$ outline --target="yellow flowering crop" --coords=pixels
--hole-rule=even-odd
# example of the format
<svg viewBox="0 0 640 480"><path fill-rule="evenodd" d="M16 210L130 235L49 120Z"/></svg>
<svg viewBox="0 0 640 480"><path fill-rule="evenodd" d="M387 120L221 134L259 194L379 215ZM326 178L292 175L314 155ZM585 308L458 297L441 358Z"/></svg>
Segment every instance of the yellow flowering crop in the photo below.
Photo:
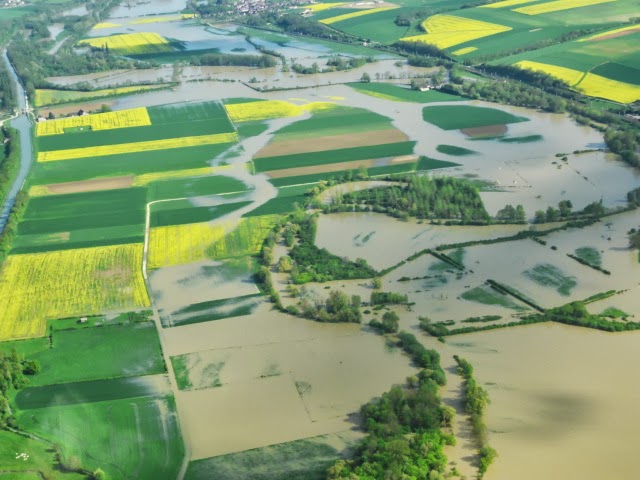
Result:
<svg viewBox="0 0 640 480"><path fill-rule="evenodd" d="M150 16L134 20L129 24L145 24L154 23L171 22L190 19L198 17L197 15L192 13L193 14L183 14L160 16Z"/></svg>
<svg viewBox="0 0 640 480"><path fill-rule="evenodd" d="M122 245L9 256L6 260L0 276L0 340L41 336L46 333L46 320L50 319L102 313L108 311L148 307L150 303L141 272L143 244Z"/></svg>
<svg viewBox="0 0 640 480"><path fill-rule="evenodd" d="M37 136L55 135L65 133L65 129L71 128L88 127L93 131L144 126L148 126L152 124L146 108L145 107L131 109L104 113L89 115L70 117L44 121L37 124L36 133Z"/></svg>
<svg viewBox="0 0 640 480"><path fill-rule="evenodd" d="M552 2L540 3L515 9L512 11L528 15L536 15L554 12L589 6L599 4L611 2L617 0L557 0Z"/></svg>
<svg viewBox="0 0 640 480"><path fill-rule="evenodd" d="M47 185L35 185L30 187L28 193L30 198L31 197L36 197L50 195L51 193Z"/></svg>
<svg viewBox="0 0 640 480"><path fill-rule="evenodd" d="M138 175L134 178L133 186L146 186L153 182L172 179L185 178L203 176L214 175L231 168L230 164L225 166L209 167L205 167L189 169L158 172Z"/></svg>
<svg viewBox="0 0 640 480"><path fill-rule="evenodd" d="M166 52L169 52L174 50L168 41L163 37L156 33L132 33L130 34L124 34L92 38L81 40L79 44L88 45L97 48L102 48L106 46L113 53L125 55Z"/></svg>
<svg viewBox="0 0 640 480"><path fill-rule="evenodd" d="M93 30L111 28L122 26L119 24L108 22L100 22L93 26Z"/></svg>
<svg viewBox="0 0 640 480"><path fill-rule="evenodd" d="M559 79L571 86L573 86L581 80L584 75L584 73L580 71L563 67L530 61L520 61L515 64L517 67L534 71L540 71Z"/></svg>
<svg viewBox="0 0 640 480"><path fill-rule="evenodd" d="M148 264L150 269L167 266L195 262L207 258L218 259L258 253L266 236L278 218L277 214L244 218L238 222L230 223L201 223L151 228L149 242L149 257Z"/></svg>
<svg viewBox="0 0 640 480"><path fill-rule="evenodd" d="M327 25L350 19L381 12L394 9L400 7L384 7L362 10L357 11L336 16L325 19L319 20L319 22Z"/></svg>
<svg viewBox="0 0 640 480"><path fill-rule="evenodd" d="M537 0L504 0L498 2L482 5L478 8L488 8L495 9L504 8L517 5L535 2Z"/></svg>
<svg viewBox="0 0 640 480"><path fill-rule="evenodd" d="M148 91L167 87L167 84L157 84L155 85L143 85L88 91L74 91L43 89L37 89L35 92L35 102L37 106L51 105L79 101L86 99L93 99L140 92Z"/></svg>
<svg viewBox="0 0 640 480"><path fill-rule="evenodd" d="M628 34L637 32L636 31L640 32L640 24L634 24L636 25L627 26L610 30L603 32L578 40L580 42L595 40L617 34L622 33Z"/></svg>
<svg viewBox="0 0 640 480"><path fill-rule="evenodd" d="M640 86L617 81L591 73L584 73L580 71L529 61L522 61L515 64L518 67L546 73L565 82L575 90L587 95L606 99L622 103L631 103L640 99Z"/></svg>
<svg viewBox="0 0 640 480"><path fill-rule="evenodd" d="M38 153L38 162L68 160L82 158L124 154L147 151L151 151L181 148L214 144L235 142L239 139L237 133L231 133L217 134L189 137L181 137L158 140L89 147L41 152Z"/></svg>
<svg viewBox="0 0 640 480"><path fill-rule="evenodd" d="M325 10L345 4L344 2L340 2L336 3L320 3L307 5L300 7L305 10L310 10L313 12L317 12Z"/></svg>
<svg viewBox="0 0 640 480"><path fill-rule="evenodd" d="M512 30L511 27L450 15L439 14L431 17L423 22L423 26L428 33L420 35L402 38L403 41L413 41L427 43L435 46L440 49L445 49L460 44L481 38Z"/></svg>
<svg viewBox="0 0 640 480"><path fill-rule="evenodd" d="M587 73L586 77L574 88L587 95L595 97L602 98L625 104L631 103L640 100L640 86L621 82L603 77L595 74Z"/></svg>
<svg viewBox="0 0 640 480"><path fill-rule="evenodd" d="M289 102L278 100L263 101L224 105L227 113L233 122L257 121L263 120L279 118L298 116L308 112L315 112L334 108L336 104L329 102L312 102L302 105L296 105Z"/></svg>
<svg viewBox="0 0 640 480"><path fill-rule="evenodd" d="M459 56L467 54L477 50L477 47L465 47L452 52L453 55L455 55Z"/></svg>

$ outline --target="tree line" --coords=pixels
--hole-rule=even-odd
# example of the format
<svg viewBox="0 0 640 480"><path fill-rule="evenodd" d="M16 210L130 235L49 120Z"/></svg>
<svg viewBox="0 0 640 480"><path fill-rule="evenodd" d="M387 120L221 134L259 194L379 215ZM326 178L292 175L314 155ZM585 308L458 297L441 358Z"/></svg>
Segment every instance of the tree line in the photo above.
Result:
<svg viewBox="0 0 640 480"><path fill-rule="evenodd" d="M459 375L464 378L464 403L465 409L470 416L473 430L475 436L479 445L479 451L480 461L478 475L478 479L482 479L490 465L498 454L488 443L487 428L484 419L485 410L489 402L488 392L478 384L474 378L472 365L466 360L454 354L454 358L458 366L457 370Z"/></svg>
<svg viewBox="0 0 640 480"><path fill-rule="evenodd" d="M343 194L336 203L325 208L326 212L341 211L342 205L368 205L372 211L384 213L399 218L415 217L421 219L455 219L465 223L481 222L485 223L489 221L489 216L485 209L477 190L471 183L451 177L440 177L432 179L427 176L420 176L415 175L394 178L401 184L374 188Z"/></svg>
<svg viewBox="0 0 640 480"><path fill-rule="evenodd" d="M442 430L450 427L454 414L451 408L443 405L438 393L439 386L444 384L445 378L439 362L440 358L436 351L425 349L410 333L402 332L398 336L398 345L427 360L420 365L425 365L418 375L409 377L405 386L396 386L377 399L361 408L361 424L367 435L358 445L351 460L338 460L328 471L328 480L364 478L371 479L388 479L415 478L435 480L444 479L447 460L443 450L444 446L455 444L455 438ZM433 372L440 372L441 376L436 377Z"/></svg>

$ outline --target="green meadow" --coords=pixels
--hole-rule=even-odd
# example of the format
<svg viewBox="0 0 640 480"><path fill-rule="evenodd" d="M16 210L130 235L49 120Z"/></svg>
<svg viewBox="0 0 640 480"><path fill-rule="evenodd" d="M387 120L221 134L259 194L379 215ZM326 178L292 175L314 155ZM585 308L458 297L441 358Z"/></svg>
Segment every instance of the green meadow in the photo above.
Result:
<svg viewBox="0 0 640 480"><path fill-rule="evenodd" d="M529 121L523 117L518 117L498 109L461 105L448 105L446 106L428 106L423 109L423 119L427 122L432 124L444 130L451 130L473 128L497 125L501 125Z"/></svg>

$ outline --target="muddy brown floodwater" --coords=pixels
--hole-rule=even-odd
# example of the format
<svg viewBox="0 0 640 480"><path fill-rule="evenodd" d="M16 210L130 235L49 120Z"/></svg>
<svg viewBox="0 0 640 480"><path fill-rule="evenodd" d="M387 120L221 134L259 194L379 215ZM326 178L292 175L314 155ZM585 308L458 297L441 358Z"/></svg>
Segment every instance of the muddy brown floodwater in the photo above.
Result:
<svg viewBox="0 0 640 480"><path fill-rule="evenodd" d="M475 377L488 390L491 402L487 410L487 422L490 442L500 454L485 478L491 480L581 479L588 480L635 478L640 470L640 457L636 453L637 433L640 429L638 406L640 399L640 385L636 380L636 367L640 361L640 333L610 334L592 330L553 324L542 324L497 331L464 335L450 339L446 347L438 347L443 355L448 357L456 353L466 358L473 364Z"/></svg>

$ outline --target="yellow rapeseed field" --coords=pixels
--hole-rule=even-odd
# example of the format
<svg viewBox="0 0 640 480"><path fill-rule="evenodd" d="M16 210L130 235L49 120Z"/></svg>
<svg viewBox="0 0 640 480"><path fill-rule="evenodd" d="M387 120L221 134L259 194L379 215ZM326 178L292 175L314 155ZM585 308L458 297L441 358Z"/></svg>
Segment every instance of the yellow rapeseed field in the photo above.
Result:
<svg viewBox="0 0 640 480"><path fill-rule="evenodd" d="M536 15L566 10L583 7L616 1L617 0L557 0L552 2L540 3L515 9L512 11L528 15Z"/></svg>
<svg viewBox="0 0 640 480"><path fill-rule="evenodd" d="M168 52L173 51L172 47L166 39L157 33L138 33L124 34L92 38L81 40L80 44L87 45L98 48L108 47L112 53L121 54L130 54L128 55L149 53Z"/></svg>
<svg viewBox="0 0 640 480"><path fill-rule="evenodd" d="M621 82L609 79L595 74L587 73L586 77L574 88L587 95L606 99L625 104L631 103L640 100L640 86Z"/></svg>
<svg viewBox="0 0 640 480"><path fill-rule="evenodd" d="M167 266L189 263L209 258L218 259L258 253L267 234L272 228L279 217L274 215L243 218L239 222L214 224L209 222L152 228L150 232L148 266L152 269Z"/></svg>
<svg viewBox="0 0 640 480"><path fill-rule="evenodd" d="M502 8L529 3L531 3L538 0L506 0L493 3L482 5L478 8L484 8L497 9Z"/></svg>
<svg viewBox="0 0 640 480"><path fill-rule="evenodd" d="M224 166L210 167L205 167L189 169L158 172L138 175L134 178L133 186L146 186L153 182L172 179L205 176L217 174L232 167L229 164Z"/></svg>
<svg viewBox="0 0 640 480"><path fill-rule="evenodd" d="M108 22L100 22L93 26L93 30L111 28L122 26L119 24Z"/></svg>
<svg viewBox="0 0 640 480"><path fill-rule="evenodd" d="M0 340L41 336L46 333L46 320L50 319L102 313L108 311L148 307L150 303L141 272L143 244L122 245L20 255L9 255L0 274Z"/></svg>
<svg viewBox="0 0 640 480"><path fill-rule="evenodd" d="M233 122L257 121L271 119L298 116L308 112L315 112L334 108L336 104L329 102L312 102L301 105L296 105L287 101L275 100L232 104L224 105L227 113Z"/></svg>
<svg viewBox="0 0 640 480"><path fill-rule="evenodd" d="M198 16L195 14L177 14L179 15L156 16L150 16L143 18L139 18L129 23L131 24L143 24L156 23L171 22L189 19L195 18Z"/></svg>
<svg viewBox="0 0 640 480"><path fill-rule="evenodd" d="M541 63L530 61L520 61L515 64L517 67L534 71L540 71L559 79L571 86L575 85L583 78L584 73L580 71L562 67Z"/></svg>
<svg viewBox="0 0 640 480"><path fill-rule="evenodd" d="M51 193L47 185L35 185L30 187L28 192L29 196L29 197L33 197L46 196L51 194Z"/></svg>
<svg viewBox="0 0 640 480"><path fill-rule="evenodd" d="M299 8L301 8L305 10L310 10L313 12L317 12L325 10L345 4L344 2L340 2L336 3L321 3L306 5Z"/></svg>
<svg viewBox="0 0 640 480"><path fill-rule="evenodd" d="M70 117L44 121L37 124L36 133L37 136L55 135L65 133L65 129L71 128L90 127L92 131L144 126L148 126L152 124L146 108L145 107L131 109L104 113L89 115Z"/></svg>
<svg viewBox="0 0 640 480"><path fill-rule="evenodd" d="M442 14L438 14L429 18L423 22L423 26L428 33L425 34L402 38L403 41L413 41L427 43L435 46L440 49L445 49L460 44L481 38L512 30L511 27L465 18Z"/></svg>
<svg viewBox="0 0 640 480"><path fill-rule="evenodd" d="M398 8L400 7L384 7L369 9L361 10L332 17L325 19L319 20L319 22L327 25L350 19L372 14L394 9Z"/></svg>
<svg viewBox="0 0 640 480"><path fill-rule="evenodd" d="M627 26L610 30L603 32L584 38L577 40L580 42L590 41L593 40L597 40L604 37L609 37L609 36L627 32L632 33L636 32L636 31L640 32L640 24L634 24L636 25Z"/></svg>
<svg viewBox="0 0 640 480"><path fill-rule="evenodd" d="M86 99L93 99L139 92L162 88L166 88L168 84L157 84L155 85L143 85L88 91L72 91L45 89L37 89L35 93L35 102L37 106L50 105L78 101Z"/></svg>
<svg viewBox="0 0 640 480"><path fill-rule="evenodd" d="M65 160L132 153L138 152L164 150L223 143L228 143L235 142L239 139L237 133L231 133L217 134L189 137L170 138L168 139L110 145L40 152L38 154L38 162L58 161Z"/></svg>
<svg viewBox="0 0 640 480"><path fill-rule="evenodd" d="M455 55L459 56L467 54L477 50L477 47L466 47L464 48L463 48L453 51L452 54Z"/></svg>

